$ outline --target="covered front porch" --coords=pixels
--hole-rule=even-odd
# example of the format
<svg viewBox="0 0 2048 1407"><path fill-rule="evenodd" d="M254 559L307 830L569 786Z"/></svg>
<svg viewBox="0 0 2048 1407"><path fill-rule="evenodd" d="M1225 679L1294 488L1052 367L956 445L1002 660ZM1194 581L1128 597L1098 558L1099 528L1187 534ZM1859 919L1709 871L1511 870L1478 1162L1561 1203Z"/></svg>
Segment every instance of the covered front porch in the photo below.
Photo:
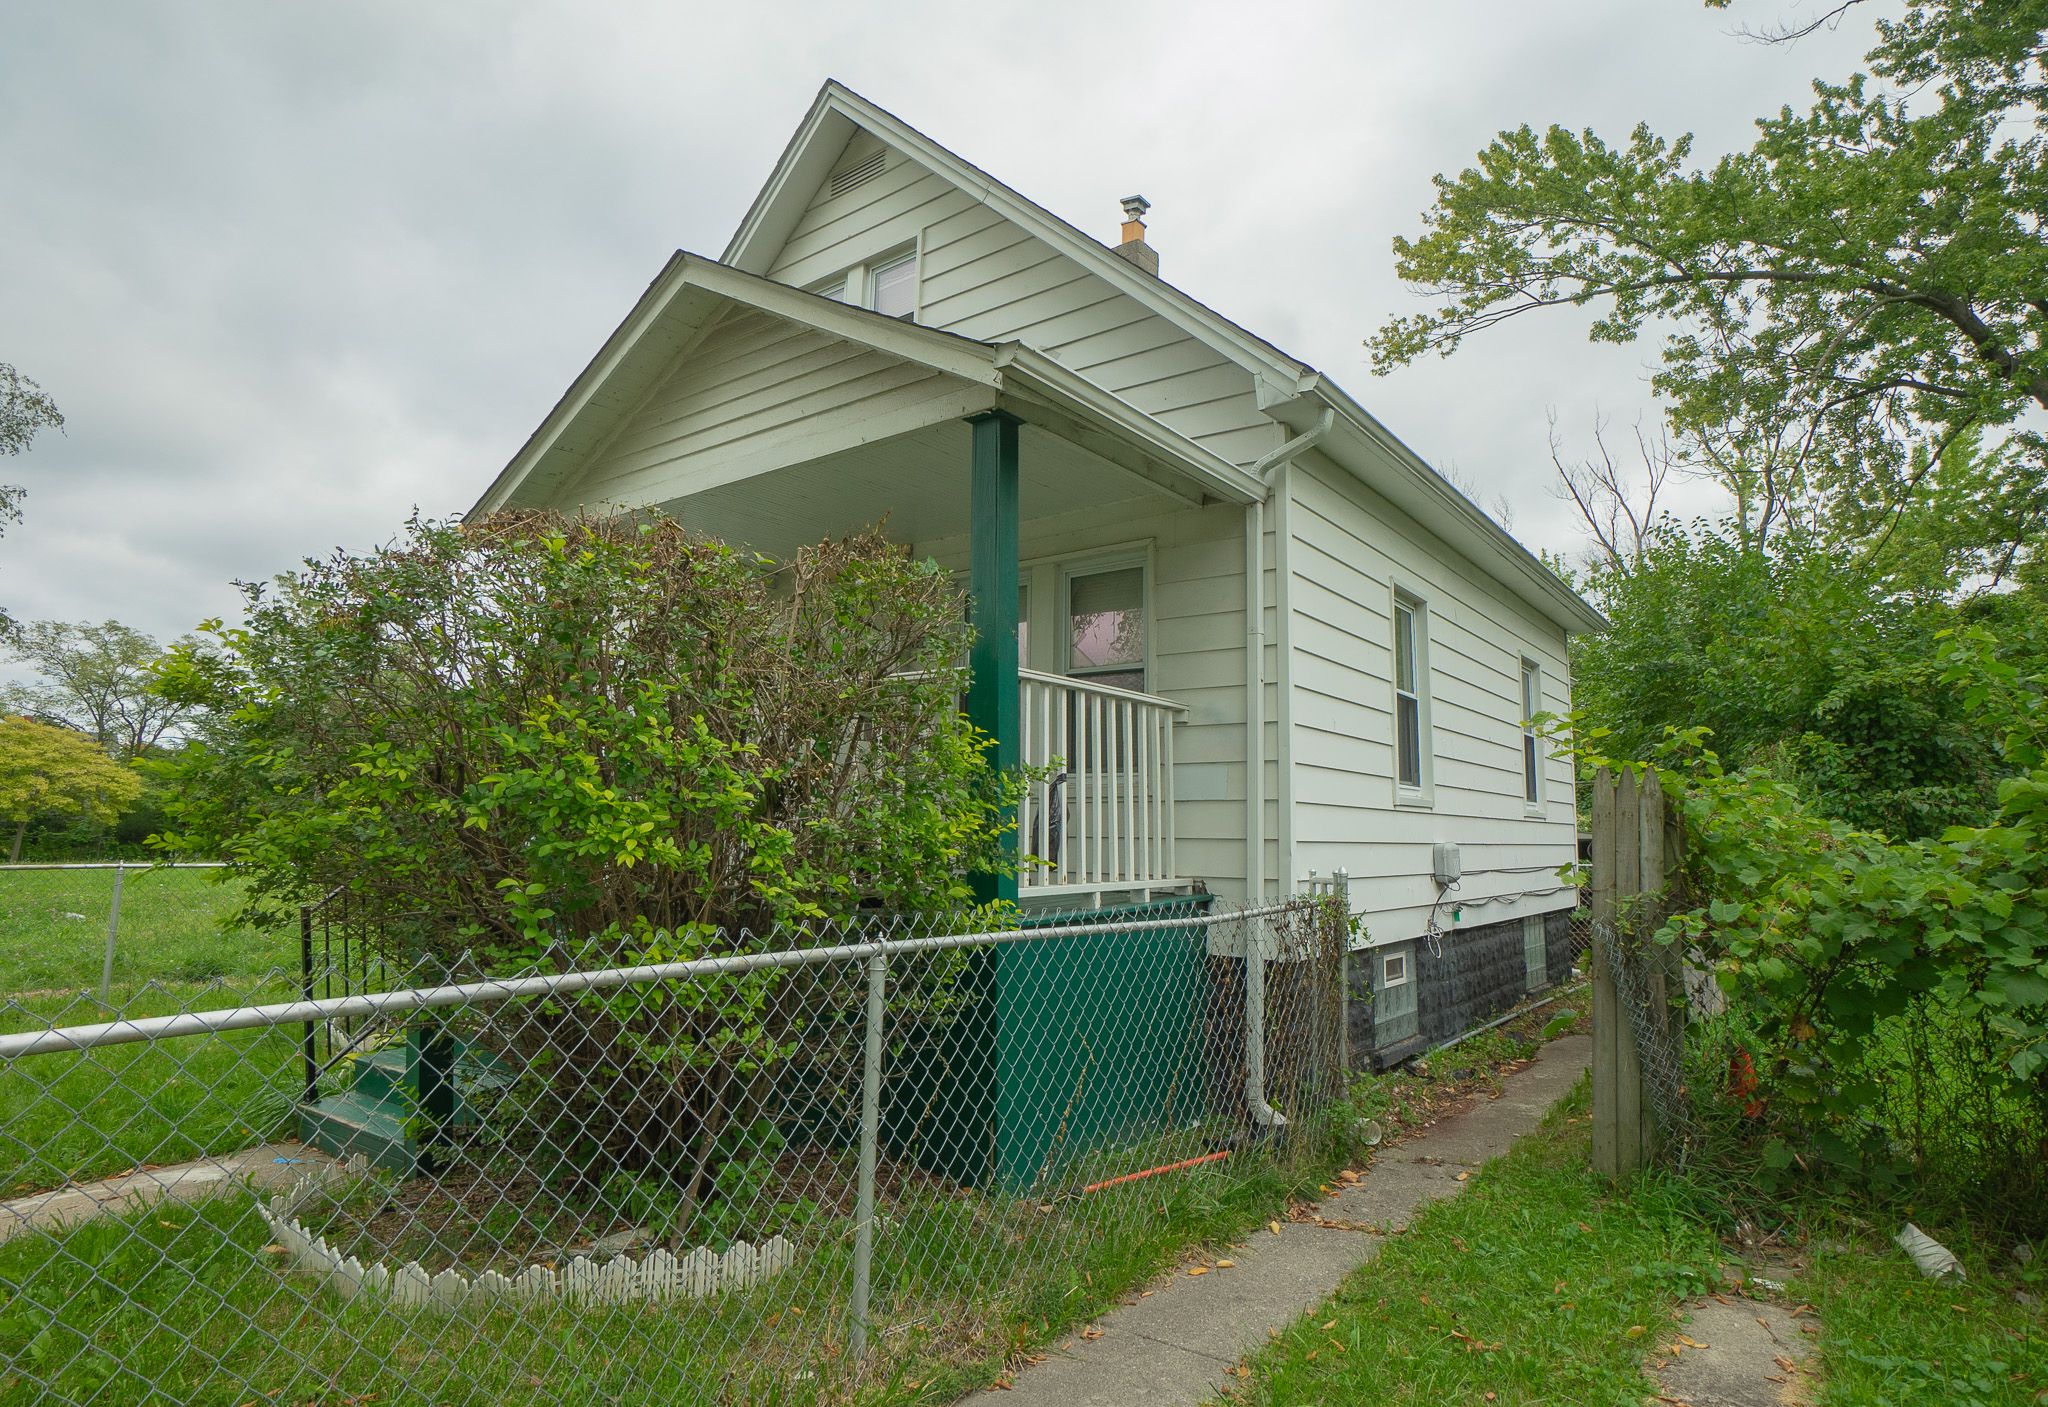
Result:
<svg viewBox="0 0 2048 1407"><path fill-rule="evenodd" d="M987 896L1089 907L1186 891L1198 876L1183 869L1176 848L1175 744L1191 708L1158 690L1148 555L1138 543L1121 550L1034 558L1027 542L1061 541L1061 523L1077 514L1129 520L1197 506L1035 421L997 408L854 446L754 475L727 488L664 502L662 509L691 527L778 558L815 541L879 523L892 541L954 569L965 589L975 631L962 705L973 723L992 738L996 766L1027 769L1032 777L1017 816L1017 837L1027 863L1016 878L992 882Z"/></svg>
<svg viewBox="0 0 2048 1407"><path fill-rule="evenodd" d="M603 355L523 453L527 472L479 507L519 501L521 481L553 500L600 508L657 506L690 527L773 557L879 522L889 538L960 573L976 628L963 707L991 740L994 764L1035 772L1016 824L1027 862L1019 876L988 879L986 896L1077 908L1183 891L1210 875L1188 861L1179 840L1190 806L1212 808L1200 823L1211 831L1228 788L1213 738L1184 761L1184 735L1203 710L1188 670L1162 671L1159 554L1192 532L1229 541L1259 486L1251 476L1025 346L979 343L893 319L687 256L677 256ZM1210 688L1229 685L1229 669L1207 668Z"/></svg>

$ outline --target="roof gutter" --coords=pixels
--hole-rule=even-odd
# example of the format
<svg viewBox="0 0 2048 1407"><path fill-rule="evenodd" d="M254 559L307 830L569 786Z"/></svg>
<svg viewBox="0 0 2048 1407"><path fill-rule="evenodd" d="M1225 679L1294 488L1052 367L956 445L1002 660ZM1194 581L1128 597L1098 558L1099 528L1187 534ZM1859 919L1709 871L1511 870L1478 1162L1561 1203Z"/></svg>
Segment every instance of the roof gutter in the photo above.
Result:
<svg viewBox="0 0 2048 1407"><path fill-rule="evenodd" d="M1307 379L1299 399L1312 401L1341 414L1345 431L1387 455L1402 472L1432 500L1432 506L1478 537L1481 543L1450 544L1532 604L1540 603L1546 617L1571 632L1605 631L1608 621L1527 548L1450 483L1342 389L1319 374ZM1448 537L1442 528L1430 526L1426 515L1395 502L1397 506L1438 535ZM1358 466L1345 462L1345 469L1390 499L1384 486L1372 484ZM1474 550L1482 544L1491 549L1499 568L1488 568Z"/></svg>
<svg viewBox="0 0 2048 1407"><path fill-rule="evenodd" d="M1315 424L1257 460L1246 469L1248 473L1260 479L1269 493L1280 468L1323 438L1334 425L1335 409L1326 406Z"/></svg>

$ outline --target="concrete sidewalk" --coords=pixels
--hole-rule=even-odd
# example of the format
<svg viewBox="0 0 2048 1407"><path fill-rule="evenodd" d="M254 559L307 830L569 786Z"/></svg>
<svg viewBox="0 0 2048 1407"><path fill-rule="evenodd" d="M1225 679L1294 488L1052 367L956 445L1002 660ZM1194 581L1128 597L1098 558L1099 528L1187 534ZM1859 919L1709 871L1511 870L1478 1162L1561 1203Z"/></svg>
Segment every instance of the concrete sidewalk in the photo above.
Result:
<svg viewBox="0 0 2048 1407"><path fill-rule="evenodd" d="M1162 1407L1203 1402L1226 1386L1226 1369L1334 1292L1349 1273L1377 1257L1384 1238L1368 1231L1284 1222L1278 1235L1262 1229L1228 1255L1235 1265L1196 1278L1177 1272L1157 1283L1151 1296L1126 1302L1097 1321L1100 1338L1070 1337L1046 1359L1016 1374L1002 1407ZM1319 1213L1325 1221L1403 1228L1430 1202L1460 1192L1465 1176L1536 1127L1548 1109L1571 1089L1589 1062L1591 1039L1576 1035L1548 1044L1530 1066L1506 1078L1504 1093L1381 1153L1363 1179L1324 1200Z"/></svg>

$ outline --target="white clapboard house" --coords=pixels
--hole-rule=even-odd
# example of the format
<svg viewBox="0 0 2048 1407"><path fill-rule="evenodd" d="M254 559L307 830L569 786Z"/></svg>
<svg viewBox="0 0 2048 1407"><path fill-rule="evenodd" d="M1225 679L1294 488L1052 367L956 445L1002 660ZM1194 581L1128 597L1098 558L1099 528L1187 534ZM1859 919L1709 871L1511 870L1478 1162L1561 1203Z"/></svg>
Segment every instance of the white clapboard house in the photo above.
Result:
<svg viewBox="0 0 2048 1407"><path fill-rule="evenodd" d="M1018 881L1019 902L1075 908L1185 892L1273 895L1342 869L1370 934L1352 981L1374 987L1374 1015L1354 1022L1354 1047L1400 1054L1562 974L1564 918L1576 901L1554 872L1576 855L1572 776L1526 726L1531 714L1568 708L1567 635L1601 626L1597 613L1331 380L1161 278L1138 196L1125 199L1120 242L1101 243L838 83L826 83L721 257L676 253L473 509L659 507L694 528L774 555L883 520L890 537L961 572L980 632L970 704L1006 759L1063 763L1064 781L1038 788L1020 816L1020 836L1045 862Z"/></svg>

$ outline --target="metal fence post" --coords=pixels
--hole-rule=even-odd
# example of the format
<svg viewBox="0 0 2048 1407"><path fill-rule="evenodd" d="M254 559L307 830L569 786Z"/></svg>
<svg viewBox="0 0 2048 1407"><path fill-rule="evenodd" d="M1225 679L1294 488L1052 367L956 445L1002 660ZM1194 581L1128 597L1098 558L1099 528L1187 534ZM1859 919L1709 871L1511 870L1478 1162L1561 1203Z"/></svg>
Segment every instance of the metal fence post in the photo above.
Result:
<svg viewBox="0 0 2048 1407"><path fill-rule="evenodd" d="M1351 1071L1350 1013L1351 1005L1350 972L1352 912L1349 889L1350 877L1348 868L1340 867L1333 872L1333 893L1342 910L1342 925L1340 935L1339 990L1337 1005L1339 1028L1340 1081L1347 1080Z"/></svg>
<svg viewBox="0 0 2048 1407"><path fill-rule="evenodd" d="M869 957L862 1090L862 1100L853 1274L850 1304L849 1360L857 1369L866 1347L870 1293L876 1172L879 1136L879 1109L887 965L886 954L878 952Z"/></svg>
<svg viewBox="0 0 2048 1407"><path fill-rule="evenodd" d="M314 1001L315 981L313 958L313 904L301 904L300 909L301 931L301 982L303 999L308 1002ZM310 1104L317 1101L319 1068L316 1049L316 1021L309 1019L303 1023L301 1039L304 1091L303 1102Z"/></svg>
<svg viewBox="0 0 2048 1407"><path fill-rule="evenodd" d="M108 1003L115 957L125 862L117 862L115 867L99 996L100 1003L104 1005Z"/></svg>

